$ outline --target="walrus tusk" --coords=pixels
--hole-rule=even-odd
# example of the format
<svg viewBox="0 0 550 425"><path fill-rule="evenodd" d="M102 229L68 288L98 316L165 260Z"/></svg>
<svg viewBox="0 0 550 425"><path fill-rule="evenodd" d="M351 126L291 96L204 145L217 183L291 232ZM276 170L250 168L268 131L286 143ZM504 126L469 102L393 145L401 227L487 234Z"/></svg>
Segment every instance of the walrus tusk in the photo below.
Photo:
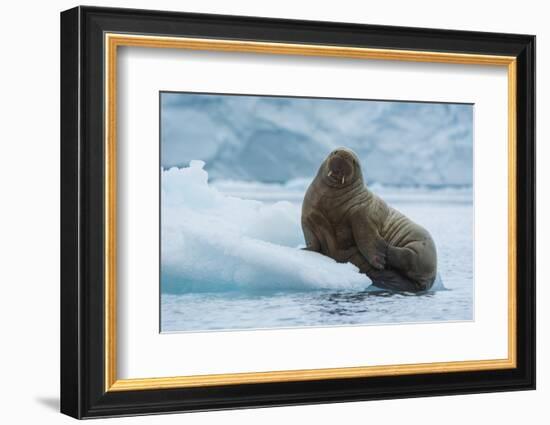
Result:
<svg viewBox="0 0 550 425"><path fill-rule="evenodd" d="M332 176L332 171L329 171L328 174L329 177Z"/></svg>
<svg viewBox="0 0 550 425"><path fill-rule="evenodd" d="M342 179L342 183L343 185L345 181L345 177L343 175Z"/></svg>

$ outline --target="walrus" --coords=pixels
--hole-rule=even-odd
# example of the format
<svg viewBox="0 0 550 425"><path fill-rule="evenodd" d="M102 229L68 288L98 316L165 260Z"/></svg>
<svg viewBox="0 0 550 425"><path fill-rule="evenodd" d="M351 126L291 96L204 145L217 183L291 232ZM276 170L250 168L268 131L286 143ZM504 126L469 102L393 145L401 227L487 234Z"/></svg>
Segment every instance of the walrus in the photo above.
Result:
<svg viewBox="0 0 550 425"><path fill-rule="evenodd" d="M348 148L338 148L329 154L320 167L316 176L308 188L302 206L301 223L306 245L305 249L326 255L339 262L351 262L370 278L375 286L394 291L416 292L429 290L433 285L437 272L437 256L435 244L429 232L389 205L377 195L368 189L364 182L360 163L356 154Z"/></svg>

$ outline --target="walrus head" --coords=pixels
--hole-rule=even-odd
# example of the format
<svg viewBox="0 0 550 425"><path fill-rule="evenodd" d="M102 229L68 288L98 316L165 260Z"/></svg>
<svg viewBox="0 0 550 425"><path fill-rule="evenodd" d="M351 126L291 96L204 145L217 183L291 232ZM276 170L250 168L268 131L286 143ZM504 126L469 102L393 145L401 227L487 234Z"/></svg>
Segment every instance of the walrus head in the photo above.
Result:
<svg viewBox="0 0 550 425"><path fill-rule="evenodd" d="M341 147L332 151L327 157L321 166L319 171L322 177L324 183L332 187L345 187L354 183L359 179L362 180L362 173L358 157L350 148Z"/></svg>

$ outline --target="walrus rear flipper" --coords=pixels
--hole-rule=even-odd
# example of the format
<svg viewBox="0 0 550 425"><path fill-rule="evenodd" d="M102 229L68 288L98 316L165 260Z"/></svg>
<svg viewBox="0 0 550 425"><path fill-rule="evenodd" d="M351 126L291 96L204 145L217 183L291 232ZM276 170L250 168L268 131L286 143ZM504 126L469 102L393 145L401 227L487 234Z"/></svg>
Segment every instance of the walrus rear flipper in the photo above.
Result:
<svg viewBox="0 0 550 425"><path fill-rule="evenodd" d="M418 292L420 288L415 283L399 273L399 272L389 269L384 270L379 270L369 273L369 276L373 282L374 285L379 288L399 292Z"/></svg>

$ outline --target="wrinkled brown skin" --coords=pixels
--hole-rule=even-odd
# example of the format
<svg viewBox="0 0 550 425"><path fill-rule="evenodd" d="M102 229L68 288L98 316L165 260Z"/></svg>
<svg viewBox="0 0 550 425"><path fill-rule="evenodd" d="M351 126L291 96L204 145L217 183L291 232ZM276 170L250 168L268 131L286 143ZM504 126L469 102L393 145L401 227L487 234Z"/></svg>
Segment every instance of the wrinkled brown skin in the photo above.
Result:
<svg viewBox="0 0 550 425"><path fill-rule="evenodd" d="M321 165L315 178L307 190L302 207L302 227L306 243L305 249L321 253L334 259L339 262L351 262L370 278L376 286L389 290L416 292L430 289L435 279L437 271L437 256L435 244L428 231L389 205L365 186L359 161L355 153L347 148L339 148L332 152Z"/></svg>

